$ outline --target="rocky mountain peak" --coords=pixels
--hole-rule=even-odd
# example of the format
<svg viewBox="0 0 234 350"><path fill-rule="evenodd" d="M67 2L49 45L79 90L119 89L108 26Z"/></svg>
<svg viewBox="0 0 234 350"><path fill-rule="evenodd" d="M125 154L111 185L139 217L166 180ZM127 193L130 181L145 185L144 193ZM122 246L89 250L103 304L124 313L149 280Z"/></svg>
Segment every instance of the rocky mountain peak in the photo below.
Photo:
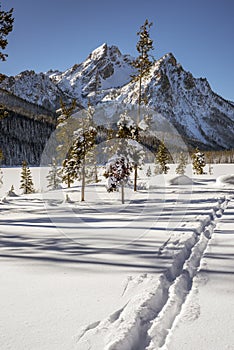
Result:
<svg viewBox="0 0 234 350"><path fill-rule="evenodd" d="M149 75L142 80L142 88L147 98L148 105L160 115L169 120L190 143L196 144L196 140L212 148L223 148L234 147L234 104L225 100L213 92L206 78L195 78L191 72L184 70L181 64L176 59L172 53L168 53L161 58L155 61ZM59 107L60 96L65 101L70 98L75 98L80 106L87 106L88 100L94 105L98 102L118 101L120 103L137 104L139 88L139 83L131 79L136 72L131 63L133 59L130 55L123 55L117 46L108 46L105 42L96 49L82 62L75 65L63 72L51 70L44 74L31 71L22 72L14 77L7 77L3 76L0 80L0 88L4 89L25 100L54 110Z"/></svg>

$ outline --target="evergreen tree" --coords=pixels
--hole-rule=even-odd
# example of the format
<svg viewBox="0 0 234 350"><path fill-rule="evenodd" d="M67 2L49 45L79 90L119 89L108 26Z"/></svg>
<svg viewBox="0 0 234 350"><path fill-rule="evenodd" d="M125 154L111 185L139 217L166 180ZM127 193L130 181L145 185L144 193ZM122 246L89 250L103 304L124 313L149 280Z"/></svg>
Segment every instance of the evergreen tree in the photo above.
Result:
<svg viewBox="0 0 234 350"><path fill-rule="evenodd" d="M62 178L61 169L58 168L56 160L53 158L50 171L49 172L46 178L47 178L48 182L48 186L47 187L53 190L59 189L62 181Z"/></svg>
<svg viewBox="0 0 234 350"><path fill-rule="evenodd" d="M104 175L108 180L107 187L107 191L110 192L118 191L120 186L121 188L121 196L122 204L124 204L124 186L127 182L128 183L131 170L130 164L129 163L125 157L114 156L108 161Z"/></svg>
<svg viewBox="0 0 234 350"><path fill-rule="evenodd" d="M69 150L72 144L72 141L73 133L76 128L76 123L77 123L76 119L72 117L76 109L76 101L74 98L72 102L69 106L66 106L62 99L60 99L60 109L57 110L58 116L57 120L56 133L56 137L58 145L57 150L57 159L61 161L62 161L66 158L68 150Z"/></svg>
<svg viewBox="0 0 234 350"><path fill-rule="evenodd" d="M27 161L23 161L22 165L21 178L21 184L20 188L23 189L23 194L28 194L33 193L35 192L34 188L34 184L33 184L31 172L26 162Z"/></svg>
<svg viewBox="0 0 234 350"><path fill-rule="evenodd" d="M187 156L182 152L181 151L179 158L179 163L176 169L176 173L182 175L184 175L187 163Z"/></svg>
<svg viewBox="0 0 234 350"><path fill-rule="evenodd" d="M71 164L71 162L69 162L69 155L68 158L65 159L62 164L61 174L62 182L66 184L67 184L68 188L70 188L71 184L75 182L74 181L76 177L73 171L74 164Z"/></svg>
<svg viewBox="0 0 234 350"><path fill-rule="evenodd" d="M97 157L97 148L94 146L92 149L92 157L93 167L92 171L89 167L90 172L89 170L88 178L92 179L93 177L94 182L97 183L99 182L98 176ZM89 101L87 112L90 119L91 126L92 126L96 129L93 117L94 117L95 111L94 106L93 108L91 104ZM95 92L95 96L96 98L98 85L96 85ZM96 79L98 79L98 70L96 73ZM96 132L97 134L97 131Z"/></svg>
<svg viewBox="0 0 234 350"><path fill-rule="evenodd" d="M149 166L146 172L146 176L149 177L153 176L152 175L151 167Z"/></svg>
<svg viewBox="0 0 234 350"><path fill-rule="evenodd" d="M167 174L168 170L170 169L167 164L168 164L169 159L169 155L165 145L164 141L162 141L159 146L158 151L156 155L156 168L158 167L160 175L161 174Z"/></svg>
<svg viewBox="0 0 234 350"><path fill-rule="evenodd" d="M82 184L81 187L81 201L85 201L85 190L86 178L89 172L88 167L93 165L92 156L93 158L92 150L95 145L96 137L97 132L95 126L93 125L93 121L92 117L89 112L86 111L85 115L80 119L80 127L74 132L73 139L73 143L68 156L66 164L68 170L70 168L70 174L72 179L81 179Z"/></svg>
<svg viewBox="0 0 234 350"><path fill-rule="evenodd" d="M13 29L13 24L14 20L13 15L13 8L8 11L2 11L1 8L1 3L0 6L0 49L4 51L8 43L7 39L6 39L8 35ZM0 51L0 60L5 61L8 55Z"/></svg>
<svg viewBox="0 0 234 350"><path fill-rule="evenodd" d="M10 197L17 197L16 193L15 192L13 184L10 189L11 190L9 190L7 195Z"/></svg>
<svg viewBox="0 0 234 350"><path fill-rule="evenodd" d="M77 100L73 99L71 105L66 105L61 98L60 101L60 109L57 110L58 116L57 120L56 135L57 143L59 144L57 148L57 159L62 162L61 177L63 183L67 184L69 189L74 180L74 176L72 176L72 171L71 167L68 163L69 154L72 146L73 138L73 133L76 127L77 121L74 117L73 119L72 116L75 112L76 108L76 101Z"/></svg>
<svg viewBox="0 0 234 350"><path fill-rule="evenodd" d="M139 81L138 102L138 114L137 123L139 126L140 120L141 110L141 106L142 100L146 105L147 101L147 98L144 91L142 91L142 81L144 77L148 75L153 64L150 58L149 52L154 49L153 46L153 41L150 37L149 32L152 23L149 23L148 19L146 19L144 24L140 27L140 31L136 33L139 37L139 40L136 46L139 56L132 62L132 66L137 69L137 75L133 76L133 80ZM137 173L138 165L136 162L134 165L134 191L137 191ZM138 142L138 134L136 140Z"/></svg>
<svg viewBox="0 0 234 350"><path fill-rule="evenodd" d="M197 147L194 152L192 154L192 164L193 166L194 174L199 175L205 174L204 173L204 168L206 164L205 161L205 157L204 153L200 152L200 151Z"/></svg>
<svg viewBox="0 0 234 350"><path fill-rule="evenodd" d="M133 67L137 69L137 74L132 78L136 81L139 81L138 104L139 108L143 100L144 92L142 92L142 78L148 75L153 64L153 63L150 59L150 57L149 52L154 49L153 46L153 41L150 37L149 32L150 28L152 25L152 23L149 23L148 19L146 19L144 24L140 27L140 31L136 33L139 37L139 41L137 43L136 47L139 54L139 55L132 63ZM140 122L140 113L139 116L138 122Z"/></svg>
<svg viewBox="0 0 234 350"><path fill-rule="evenodd" d="M7 117L8 115L8 113L6 109L3 105L0 104L0 120L1 120Z"/></svg>

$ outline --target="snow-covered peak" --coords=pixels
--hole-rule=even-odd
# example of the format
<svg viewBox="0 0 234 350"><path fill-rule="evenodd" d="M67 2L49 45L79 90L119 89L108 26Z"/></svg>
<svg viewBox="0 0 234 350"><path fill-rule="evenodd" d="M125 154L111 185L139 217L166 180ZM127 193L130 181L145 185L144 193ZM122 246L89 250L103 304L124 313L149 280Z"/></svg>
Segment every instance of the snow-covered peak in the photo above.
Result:
<svg viewBox="0 0 234 350"><path fill-rule="evenodd" d="M102 57L106 55L107 49L108 48L106 43L103 43L101 46L92 51L92 53L90 55L90 59L93 60L98 60L102 58Z"/></svg>
<svg viewBox="0 0 234 350"><path fill-rule="evenodd" d="M49 76L59 88L74 97L78 99L81 104L85 105L87 102L87 97L92 98L99 92L100 93L99 98L106 94L106 90L121 87L131 81L131 77L135 71L131 64L133 58L128 55L123 55L116 46L109 46L105 43L90 53L84 62L75 65L62 73L50 72Z"/></svg>
<svg viewBox="0 0 234 350"><path fill-rule="evenodd" d="M7 77L1 82L0 87L27 101L47 108L53 110L58 107L60 97L62 96L62 92L58 88L51 80L48 76L43 73L36 73L32 70L27 70L20 73L14 77Z"/></svg>

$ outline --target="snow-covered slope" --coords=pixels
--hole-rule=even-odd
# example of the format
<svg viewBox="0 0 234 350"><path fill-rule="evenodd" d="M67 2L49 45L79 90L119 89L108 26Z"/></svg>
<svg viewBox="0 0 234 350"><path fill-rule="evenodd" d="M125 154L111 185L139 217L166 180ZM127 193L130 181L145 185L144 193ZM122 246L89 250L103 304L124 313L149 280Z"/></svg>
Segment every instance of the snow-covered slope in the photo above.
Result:
<svg viewBox="0 0 234 350"><path fill-rule="evenodd" d="M148 101L148 105L157 112L157 117L161 115L172 123L187 143L193 146L202 144L209 148L217 149L234 147L234 103L224 99L213 92L206 78L194 78L190 72L186 72L170 52L155 62L148 77L143 80L143 89ZM92 104L113 101L137 104L139 84L131 79L135 72L131 64L133 58L128 55L123 55L116 46L110 46L103 44L92 52L82 63L76 64L64 72L51 70L46 73L37 74L32 71L25 71L14 77L7 77L0 83L0 87L30 102L35 103L54 110L59 107L59 98L62 97L66 102L68 98L76 98L78 105L86 107L89 100Z"/></svg>
<svg viewBox="0 0 234 350"><path fill-rule="evenodd" d="M48 76L42 73L37 74L33 71L27 71L22 72L14 77L7 77L1 82L0 86L1 88L9 91L13 94L31 103L39 105L51 110L55 110L59 104L59 99L63 96L63 92L54 84Z"/></svg>

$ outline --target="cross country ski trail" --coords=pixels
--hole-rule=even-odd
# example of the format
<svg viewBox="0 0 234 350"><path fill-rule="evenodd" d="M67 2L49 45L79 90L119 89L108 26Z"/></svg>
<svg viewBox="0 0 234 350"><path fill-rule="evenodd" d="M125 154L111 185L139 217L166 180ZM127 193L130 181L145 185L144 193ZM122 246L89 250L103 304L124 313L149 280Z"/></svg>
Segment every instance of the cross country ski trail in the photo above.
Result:
<svg viewBox="0 0 234 350"><path fill-rule="evenodd" d="M175 322L179 315L188 295L192 289L194 277L199 269L200 263L215 228L217 219L221 218L228 204L229 200L225 197L220 197L211 209L203 214L197 215L194 222L187 221L183 225L184 229L187 229L186 234L174 231L161 247L158 252L162 258L169 255L172 257L172 263L159 277L151 274L146 274L140 275L128 280L124 290L126 304L121 308L108 317L104 319L91 324L81 329L76 339L79 350L152 350L161 349L166 343Z"/></svg>

